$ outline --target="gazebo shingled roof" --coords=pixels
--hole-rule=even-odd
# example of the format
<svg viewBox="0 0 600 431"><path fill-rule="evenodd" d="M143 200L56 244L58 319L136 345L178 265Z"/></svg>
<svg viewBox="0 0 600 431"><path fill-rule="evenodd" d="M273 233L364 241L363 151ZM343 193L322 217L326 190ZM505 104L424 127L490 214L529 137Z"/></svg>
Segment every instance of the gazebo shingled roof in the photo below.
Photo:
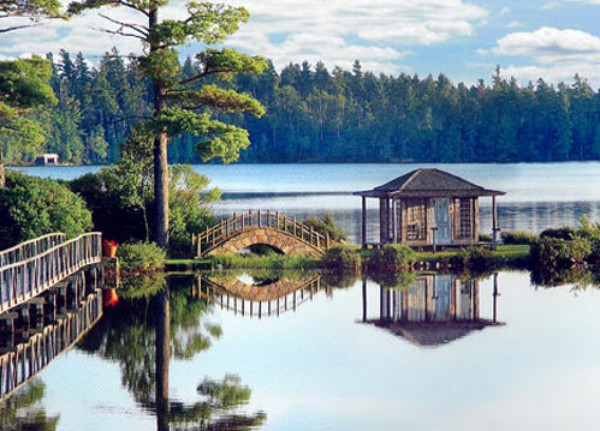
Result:
<svg viewBox="0 0 600 431"><path fill-rule="evenodd" d="M387 322L379 320L374 320L369 322L381 328L387 329L393 334L401 337L420 347L433 347L443 345L464 337L475 331L479 331L484 329L489 326L503 325L501 323L497 323L483 319L475 321L433 322Z"/></svg>
<svg viewBox="0 0 600 431"><path fill-rule="evenodd" d="M472 183L452 174L433 168L421 168L410 172L371 190L355 192L356 195L367 197L450 197L471 197L504 195L505 192L487 189Z"/></svg>

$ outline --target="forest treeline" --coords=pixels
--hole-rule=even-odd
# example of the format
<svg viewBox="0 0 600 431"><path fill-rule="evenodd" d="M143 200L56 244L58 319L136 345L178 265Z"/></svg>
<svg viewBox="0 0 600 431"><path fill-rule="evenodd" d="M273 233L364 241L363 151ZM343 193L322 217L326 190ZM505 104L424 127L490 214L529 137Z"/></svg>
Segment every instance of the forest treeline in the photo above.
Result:
<svg viewBox="0 0 600 431"><path fill-rule="evenodd" d="M514 162L592 160L600 158L600 95L579 75L570 83L550 84L541 79L526 86L519 86L516 80L503 78L499 69L494 72L490 84L481 80L477 85L453 84L445 75L421 77L405 74L394 76L364 72L357 60L351 71L336 68L330 71L320 62L313 66L307 63L287 65L278 73L271 64L263 75L241 75L225 85L250 94L265 105L267 112L261 120L241 114L223 115L221 119L248 129L252 145L239 156L242 162ZM121 56L114 48L92 68L82 54L73 55L63 50L55 57L48 55L53 64L52 86L58 99L58 105L45 108L36 117L44 126L47 143L42 151L59 153L62 163L87 164L113 163L118 157L120 147L134 124L151 113L151 85L140 78L134 57ZM193 149L197 137L185 135L170 142L170 162L195 163L201 161ZM9 145L4 151L7 163L28 163L36 154L12 153ZM181 66L181 77L194 75L195 64L188 57Z"/></svg>

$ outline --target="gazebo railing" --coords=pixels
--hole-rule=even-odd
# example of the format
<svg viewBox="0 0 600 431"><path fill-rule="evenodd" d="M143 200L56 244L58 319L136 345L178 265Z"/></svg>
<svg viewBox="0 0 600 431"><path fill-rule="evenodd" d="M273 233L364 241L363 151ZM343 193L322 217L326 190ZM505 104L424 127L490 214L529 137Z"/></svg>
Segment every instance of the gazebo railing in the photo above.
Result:
<svg viewBox="0 0 600 431"><path fill-rule="evenodd" d="M74 239L57 244L43 252L34 255L26 259L22 259L8 265L0 267L0 313L5 312L18 305L35 297L76 272L83 267L95 263L100 263L102 258L101 233L97 232L84 234Z"/></svg>

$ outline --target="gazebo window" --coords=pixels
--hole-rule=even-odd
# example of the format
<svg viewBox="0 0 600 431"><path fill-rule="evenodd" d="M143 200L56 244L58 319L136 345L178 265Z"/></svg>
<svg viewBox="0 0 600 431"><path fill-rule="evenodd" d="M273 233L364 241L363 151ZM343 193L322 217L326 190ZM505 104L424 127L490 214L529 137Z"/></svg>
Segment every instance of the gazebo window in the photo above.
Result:
<svg viewBox="0 0 600 431"><path fill-rule="evenodd" d="M459 201L459 215L458 238L461 239L468 239L473 238L473 225L474 227L473 218L473 199L467 198L461 198Z"/></svg>
<svg viewBox="0 0 600 431"><path fill-rule="evenodd" d="M426 203L425 199L407 199L407 232L406 230L407 240L426 240Z"/></svg>

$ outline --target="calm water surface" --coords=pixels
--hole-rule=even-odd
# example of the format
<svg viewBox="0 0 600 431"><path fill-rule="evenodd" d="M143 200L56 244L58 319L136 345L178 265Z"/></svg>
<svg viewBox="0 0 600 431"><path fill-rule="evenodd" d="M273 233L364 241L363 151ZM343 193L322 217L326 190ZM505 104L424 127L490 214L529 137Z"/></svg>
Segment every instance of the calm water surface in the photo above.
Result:
<svg viewBox="0 0 600 431"><path fill-rule="evenodd" d="M528 272L501 272L478 281L431 275L388 281L385 289L373 281L316 278L311 274L240 273L169 279L169 301L159 295L121 301L108 311L77 347L56 358L37 378L46 387L36 407L57 422L57 430L118 430L183 429L182 418L188 418L187 429L202 429L197 411L212 412L205 424L244 419L247 427L226 426L220 429L308 430L565 430L597 430L600 417L597 400L600 396L600 345L596 335L600 325L600 290L571 285L553 288L532 287ZM222 386L226 375L231 387L246 394L242 403L219 407L197 391L199 384ZM164 347L165 323L160 320L166 309L170 311L170 361L160 360L157 351ZM167 377L169 415L158 407L156 386ZM156 375L156 365L166 367L168 374Z"/></svg>
<svg viewBox="0 0 600 431"><path fill-rule="evenodd" d="M360 197L350 195L355 191L371 189L414 169L421 167L436 167L450 172L488 188L506 191L507 195L499 198L499 225L505 230L524 230L539 232L546 228L567 225L576 225L579 218L585 213L593 220L600 220L600 162L583 163L515 164L454 164L432 165L400 164L340 164L212 165L197 165L195 169L212 179L212 184L224 191L224 200L215 206L216 213L221 216L229 216L234 212L261 209L280 211L299 218L331 212L339 224L348 233L350 242L357 242L360 237ZM29 174L64 179L71 179L87 173L96 171L99 167L34 167L21 169ZM369 240L377 240L378 204L375 200L368 200ZM483 198L481 202L481 231L491 232L491 199Z"/></svg>

